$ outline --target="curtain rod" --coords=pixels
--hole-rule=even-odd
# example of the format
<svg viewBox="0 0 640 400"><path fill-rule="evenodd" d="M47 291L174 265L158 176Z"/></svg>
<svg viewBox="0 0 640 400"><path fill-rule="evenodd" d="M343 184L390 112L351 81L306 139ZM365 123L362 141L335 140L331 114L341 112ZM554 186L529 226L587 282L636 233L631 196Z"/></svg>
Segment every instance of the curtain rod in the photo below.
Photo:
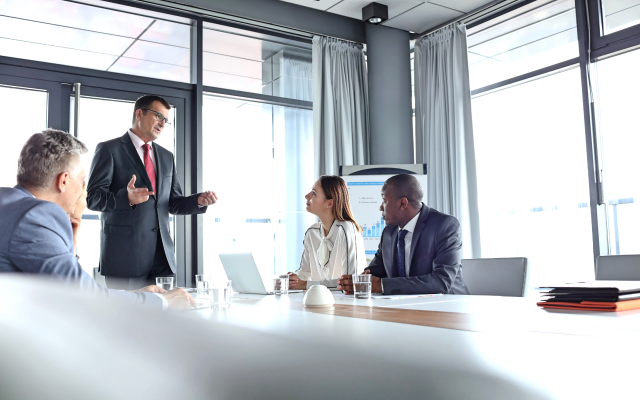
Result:
<svg viewBox="0 0 640 400"><path fill-rule="evenodd" d="M469 22L484 17L514 4L525 1L526 0L495 0L495 1L471 11L453 20L451 20L434 28L432 28L422 33L415 35L412 39L416 40L447 26L459 22Z"/></svg>

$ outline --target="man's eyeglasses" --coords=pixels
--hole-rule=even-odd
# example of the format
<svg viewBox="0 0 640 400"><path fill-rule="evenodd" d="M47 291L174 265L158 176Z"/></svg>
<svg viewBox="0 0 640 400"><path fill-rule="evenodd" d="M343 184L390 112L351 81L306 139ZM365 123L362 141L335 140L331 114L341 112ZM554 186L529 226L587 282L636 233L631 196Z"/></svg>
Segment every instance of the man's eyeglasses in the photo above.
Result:
<svg viewBox="0 0 640 400"><path fill-rule="evenodd" d="M148 111L154 114L155 114L156 118L159 122L163 122L168 125L172 125L171 124L167 118L166 118L160 113L153 110L147 109L140 109L143 111Z"/></svg>

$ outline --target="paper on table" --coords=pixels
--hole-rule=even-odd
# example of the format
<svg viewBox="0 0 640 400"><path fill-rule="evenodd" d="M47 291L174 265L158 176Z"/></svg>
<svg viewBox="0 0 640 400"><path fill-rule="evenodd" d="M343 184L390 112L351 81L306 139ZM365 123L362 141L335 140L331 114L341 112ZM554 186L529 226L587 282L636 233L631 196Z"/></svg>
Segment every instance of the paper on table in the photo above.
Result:
<svg viewBox="0 0 640 400"><path fill-rule="evenodd" d="M443 294L423 294L421 295L372 295L371 298L376 299L409 299L413 298L430 297L440 296Z"/></svg>

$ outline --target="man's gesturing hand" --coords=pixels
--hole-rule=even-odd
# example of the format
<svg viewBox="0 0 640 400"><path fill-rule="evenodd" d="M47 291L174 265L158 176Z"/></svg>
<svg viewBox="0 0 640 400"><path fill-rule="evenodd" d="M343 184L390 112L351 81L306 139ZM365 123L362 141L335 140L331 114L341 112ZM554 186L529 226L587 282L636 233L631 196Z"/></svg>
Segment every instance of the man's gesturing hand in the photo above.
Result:
<svg viewBox="0 0 640 400"><path fill-rule="evenodd" d="M199 197L198 198L198 204L201 206L208 206L215 203L218 199L217 194L216 196L215 192L208 191L201 193Z"/></svg>
<svg viewBox="0 0 640 400"><path fill-rule="evenodd" d="M129 205L134 205L142 203L148 200L150 195L154 195L154 192L148 191L147 187L143 188L135 188L134 185L136 181L136 177L134 174L127 187Z"/></svg>
<svg viewBox="0 0 640 400"><path fill-rule="evenodd" d="M196 303L192 296L183 289L182 288L178 288L161 295L167 299L168 303L168 309L178 311L188 311L191 306L196 307Z"/></svg>

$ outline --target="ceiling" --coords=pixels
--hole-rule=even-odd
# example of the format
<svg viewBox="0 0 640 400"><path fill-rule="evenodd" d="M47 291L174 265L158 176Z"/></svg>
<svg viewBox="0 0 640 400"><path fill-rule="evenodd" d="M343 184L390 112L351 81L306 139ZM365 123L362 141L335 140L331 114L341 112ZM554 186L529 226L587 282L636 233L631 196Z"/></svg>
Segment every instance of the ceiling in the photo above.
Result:
<svg viewBox="0 0 640 400"><path fill-rule="evenodd" d="M457 18L476 9L493 2L495 0L431 0L427 1L411 0L378 0L375 2L388 5L389 19L381 24L383 25L416 33L421 33ZM371 3L374 0L280 0L360 20L362 19L362 8Z"/></svg>

